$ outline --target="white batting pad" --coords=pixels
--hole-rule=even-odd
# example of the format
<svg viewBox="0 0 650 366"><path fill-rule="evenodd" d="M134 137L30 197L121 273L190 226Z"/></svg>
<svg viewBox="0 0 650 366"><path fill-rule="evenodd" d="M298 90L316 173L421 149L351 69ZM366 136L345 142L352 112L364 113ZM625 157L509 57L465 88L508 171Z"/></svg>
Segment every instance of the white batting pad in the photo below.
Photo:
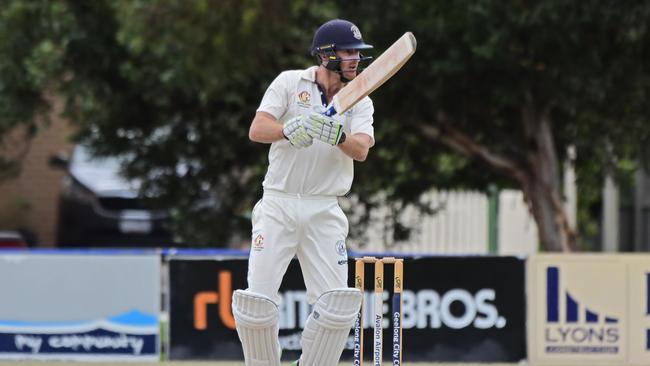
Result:
<svg viewBox="0 0 650 366"><path fill-rule="evenodd" d="M243 348L246 366L280 366L280 361L281 351L278 338L279 324L279 316L278 305L269 298L263 295L248 291L242 290L236 290L233 294L232 307L233 313L236 323L236 328Z"/></svg>
<svg viewBox="0 0 650 366"><path fill-rule="evenodd" d="M338 365L339 360L352 326L360 309L362 294L357 288L342 288L324 292L317 300L304 328L301 341L302 347L302 354L299 365L312 366L334 366Z"/></svg>

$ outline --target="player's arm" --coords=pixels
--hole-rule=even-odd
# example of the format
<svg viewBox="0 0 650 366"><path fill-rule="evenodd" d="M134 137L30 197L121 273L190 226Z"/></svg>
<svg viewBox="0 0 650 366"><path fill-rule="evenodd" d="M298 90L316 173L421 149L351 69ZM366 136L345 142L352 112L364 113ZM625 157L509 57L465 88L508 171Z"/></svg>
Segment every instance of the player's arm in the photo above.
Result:
<svg viewBox="0 0 650 366"><path fill-rule="evenodd" d="M256 114L249 130L249 138L253 141L263 143L272 143L286 138L294 147L298 149L308 147L313 143L313 139L308 134L303 125L303 117L300 115L289 120L282 125L270 113L259 111Z"/></svg>
<svg viewBox="0 0 650 366"><path fill-rule="evenodd" d="M347 136L345 140L337 145L343 152L351 158L357 161L361 162L366 160L369 150L372 145L372 138L368 135L364 133L359 133Z"/></svg>
<svg viewBox="0 0 650 366"><path fill-rule="evenodd" d="M257 112L251 124L249 131L249 139L255 142L264 143L272 143L280 140L284 138L283 131L283 125L278 122L270 113L264 112Z"/></svg>

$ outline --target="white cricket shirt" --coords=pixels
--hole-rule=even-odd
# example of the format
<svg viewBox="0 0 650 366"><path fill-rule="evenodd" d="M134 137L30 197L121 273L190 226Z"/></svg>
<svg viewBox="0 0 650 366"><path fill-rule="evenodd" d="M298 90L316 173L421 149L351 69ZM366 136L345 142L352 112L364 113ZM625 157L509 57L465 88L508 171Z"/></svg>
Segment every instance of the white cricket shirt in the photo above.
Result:
<svg viewBox="0 0 650 366"><path fill-rule="evenodd" d="M264 189L268 189L297 194L343 196L350 190L353 179L353 160L339 149L316 139L310 147L299 149L295 148L284 138L271 144L269 155L269 165L263 184ZM293 70L282 72L271 84L265 94L257 111L269 113L282 123L300 114L307 116L318 106L322 106L320 91L315 81L316 65L305 70ZM374 141L373 114L374 110L373 103L369 97L365 97L341 116L333 116L337 121L343 124L345 133L349 136L358 133L368 134Z"/></svg>

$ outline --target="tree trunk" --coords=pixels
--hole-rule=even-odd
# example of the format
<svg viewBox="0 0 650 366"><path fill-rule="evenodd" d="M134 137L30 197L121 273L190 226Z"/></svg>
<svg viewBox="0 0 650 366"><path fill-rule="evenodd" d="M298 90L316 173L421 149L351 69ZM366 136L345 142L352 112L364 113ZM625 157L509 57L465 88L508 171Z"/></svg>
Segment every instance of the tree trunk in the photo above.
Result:
<svg viewBox="0 0 650 366"><path fill-rule="evenodd" d="M562 251L566 252L575 250L575 235L570 226L562 198L558 160L550 124L546 113L537 113L532 106L532 103L527 103L523 112L523 120L525 128L527 143L527 165L526 174L519 177L526 200L538 227L540 243L546 251Z"/></svg>
<svg viewBox="0 0 650 366"><path fill-rule="evenodd" d="M417 127L423 136L433 141L441 142L453 150L469 158L478 159L491 168L508 176L519 182L529 208L538 226L540 243L546 251L573 251L575 247L575 235L570 226L562 199L558 159L547 113L538 113L533 107L532 99L530 96L527 103L522 109L522 116L526 138L525 150L526 162L516 161L510 157L498 154L484 146L477 144L472 138L455 128L445 113L441 111L437 113L437 124L418 124Z"/></svg>

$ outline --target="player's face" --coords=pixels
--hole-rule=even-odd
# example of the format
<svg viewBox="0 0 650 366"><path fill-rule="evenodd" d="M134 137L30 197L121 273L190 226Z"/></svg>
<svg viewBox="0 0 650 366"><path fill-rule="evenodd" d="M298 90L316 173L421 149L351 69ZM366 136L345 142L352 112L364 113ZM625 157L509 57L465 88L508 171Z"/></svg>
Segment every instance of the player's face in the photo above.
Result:
<svg viewBox="0 0 650 366"><path fill-rule="evenodd" d="M357 68L359 63L360 55L359 50L336 50L337 56L341 58L341 66L340 66L343 76L348 79L351 80L355 78L357 74Z"/></svg>

